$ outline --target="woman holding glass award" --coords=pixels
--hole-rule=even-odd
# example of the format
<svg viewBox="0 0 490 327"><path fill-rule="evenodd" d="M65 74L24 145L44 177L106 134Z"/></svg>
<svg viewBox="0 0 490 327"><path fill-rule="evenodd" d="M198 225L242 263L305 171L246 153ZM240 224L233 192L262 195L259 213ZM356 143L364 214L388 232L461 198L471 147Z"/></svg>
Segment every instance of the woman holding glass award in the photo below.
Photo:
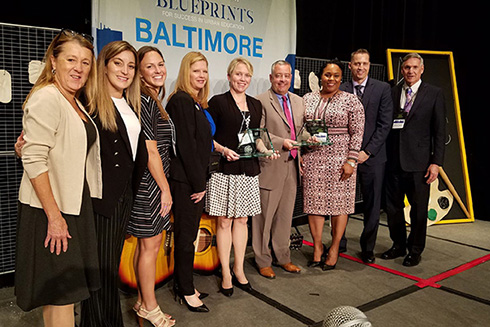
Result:
<svg viewBox="0 0 490 327"><path fill-rule="evenodd" d="M243 267L248 235L247 218L261 212L259 185L258 176L260 172L259 162L257 157L240 158L241 149L238 144L246 144L254 146L254 141L246 142L251 134L243 133L251 128L259 128L262 111L262 106L259 101L245 93L250 84L253 72L253 67L249 61L243 58L236 58L229 63L227 73L230 89L227 93L214 96L209 102L209 111L216 125L216 131L214 141L216 150L222 153L219 170L211 175L207 185L207 194L205 208L209 215L217 217L217 231L216 235L218 252L221 265L222 275L220 290L225 296L231 296L233 292L233 284L242 289L248 290L252 288L244 273ZM234 262L232 270L230 266L230 255L232 244L234 248Z"/></svg>
<svg viewBox="0 0 490 327"><path fill-rule="evenodd" d="M361 103L355 95L338 90L342 79L343 65L338 59L325 62L318 75L321 89L304 95L305 107L305 121L320 120L325 125L331 145L307 147L303 157L303 191L304 211L308 216L309 225L314 243L313 260L307 264L311 267L320 267L324 270L330 270L335 268L339 254L339 244L346 227L348 214L354 213L356 184L356 166L363 135L364 123L364 111ZM326 247L322 244L322 234L326 215L331 216L332 234L332 242L327 255Z"/></svg>

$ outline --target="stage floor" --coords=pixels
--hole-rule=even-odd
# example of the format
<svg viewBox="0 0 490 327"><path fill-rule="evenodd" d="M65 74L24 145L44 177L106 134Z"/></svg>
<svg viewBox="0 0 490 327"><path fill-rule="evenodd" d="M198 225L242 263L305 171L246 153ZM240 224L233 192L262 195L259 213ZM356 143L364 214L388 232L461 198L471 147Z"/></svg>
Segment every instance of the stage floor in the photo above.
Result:
<svg viewBox="0 0 490 327"><path fill-rule="evenodd" d="M335 270L323 272L318 268L309 268L305 265L312 255L312 248L305 244L299 249L292 251L292 261L303 269L300 274L288 273L279 268L274 268L277 275L276 280L268 280L258 274L253 263L253 253L251 247L247 248L245 271L254 289L250 294L236 288L232 298L227 298L218 292L219 276L195 276L196 288L211 295L203 301L210 309L210 313L192 313L184 306L174 301L170 282L157 290L158 301L163 310L176 318L176 326L320 326L327 313L338 306L353 306L363 311L374 326L490 326L490 222L478 220L472 223L437 225L428 227L427 245L420 264L415 267L402 267L403 258L387 261L380 259L379 255L391 246L386 220L383 214L376 247L376 264L366 265L359 260L359 236L362 229L362 216L351 216L347 229L348 251L341 256ZM26 314L16 306L12 288L2 288L0 292L0 327L42 326L42 317L39 308ZM138 326L132 307L136 299L135 295L121 293L125 326ZM311 242L308 225L297 226L305 241ZM330 229L327 222L324 232L324 243L330 243Z"/></svg>

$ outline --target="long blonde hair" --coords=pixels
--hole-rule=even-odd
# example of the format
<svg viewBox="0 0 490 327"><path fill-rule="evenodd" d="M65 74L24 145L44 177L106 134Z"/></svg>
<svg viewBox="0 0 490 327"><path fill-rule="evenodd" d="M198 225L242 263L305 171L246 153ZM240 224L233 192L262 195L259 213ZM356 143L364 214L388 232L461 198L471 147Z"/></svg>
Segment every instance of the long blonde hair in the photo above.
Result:
<svg viewBox="0 0 490 327"><path fill-rule="evenodd" d="M64 50L65 43L70 42L76 42L81 46L90 50L92 55L92 62L90 71L86 82L83 88L77 91L76 96L78 98L83 89L84 96L86 101L85 105L87 105L94 101L97 87L97 74L96 61L94 53L94 47L91 42L82 35L75 32L70 32L62 30L59 34L54 37L47 49L43 59L45 65L40 75L24 101L22 108L24 108L28 100L34 92L42 88L55 82L55 72L53 69L52 63L50 59L52 57L57 58Z"/></svg>
<svg viewBox="0 0 490 327"><path fill-rule="evenodd" d="M158 107L162 117L166 120L170 119L169 118L168 114L164 108L161 102L165 96L165 85L163 85L159 91L158 97L154 95L154 94L143 80L141 80L140 89L141 87L141 93L146 95L152 98L156 103ZM145 55L150 52L155 52L161 56L164 63L165 61L163 55L159 49L155 47L149 46L142 46L138 51L138 62L141 64Z"/></svg>
<svg viewBox="0 0 490 327"><path fill-rule="evenodd" d="M178 75L175 86L175 90L170 94L169 99L178 91L183 91L189 94L193 98L195 102L199 103L203 108L207 108L208 104L207 99L209 95L209 74L205 86L198 92L197 96L196 96L190 82L190 67L195 63L199 61L205 61L208 66L208 62L206 58L203 54L199 52L194 51L186 54L182 59Z"/></svg>
<svg viewBox="0 0 490 327"><path fill-rule="evenodd" d="M90 114L99 116L103 129L109 130L114 132L117 131L116 116L116 110L108 90L109 81L105 73L105 69L109 61L118 54L124 51L131 51L134 55L135 61L138 61L137 52L131 44L125 41L113 41L104 46L100 52L97 59L97 69L98 71L97 80L99 87L97 94L96 92L95 102L90 107ZM124 92L125 99L135 112L139 119L140 117L141 105L140 82L138 78L138 62L136 62L135 75L131 84Z"/></svg>

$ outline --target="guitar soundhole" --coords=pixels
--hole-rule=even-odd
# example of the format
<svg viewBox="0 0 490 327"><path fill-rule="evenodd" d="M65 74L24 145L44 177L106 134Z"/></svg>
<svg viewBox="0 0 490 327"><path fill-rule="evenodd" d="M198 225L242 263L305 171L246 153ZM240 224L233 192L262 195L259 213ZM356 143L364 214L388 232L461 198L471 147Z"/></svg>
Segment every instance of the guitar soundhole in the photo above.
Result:
<svg viewBox="0 0 490 327"><path fill-rule="evenodd" d="M202 252L209 248L212 242L212 236L211 232L206 229L202 228L200 228L199 231L199 235L197 247L197 251L195 252Z"/></svg>
<svg viewBox="0 0 490 327"><path fill-rule="evenodd" d="M449 200L447 197L439 197L437 201L441 209L447 209L449 206L450 205Z"/></svg>

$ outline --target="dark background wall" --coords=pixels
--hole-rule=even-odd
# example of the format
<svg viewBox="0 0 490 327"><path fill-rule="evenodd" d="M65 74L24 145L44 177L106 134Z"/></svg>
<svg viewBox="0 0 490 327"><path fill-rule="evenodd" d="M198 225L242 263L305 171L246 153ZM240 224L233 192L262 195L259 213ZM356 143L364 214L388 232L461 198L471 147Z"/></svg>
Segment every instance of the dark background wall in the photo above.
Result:
<svg viewBox="0 0 490 327"><path fill-rule="evenodd" d="M317 58L338 58L342 60L349 60L351 52L358 48L367 48L371 53L371 63L386 64L386 48L444 51L453 51L461 111L475 215L477 219L490 220L490 203L485 196L487 186L490 180L486 162L486 147L489 141L484 135L484 131L487 126L488 101L478 94L487 91L482 83L485 72L486 53L482 49L487 39L482 37L485 8L466 5L474 2L453 2L438 0L325 0L318 1L303 0L296 0L297 12L297 56ZM45 27L60 28L64 27L87 33L91 33L91 0L67 1L56 0L47 2L29 1L10 1L8 9L5 5L0 12L0 22Z"/></svg>

